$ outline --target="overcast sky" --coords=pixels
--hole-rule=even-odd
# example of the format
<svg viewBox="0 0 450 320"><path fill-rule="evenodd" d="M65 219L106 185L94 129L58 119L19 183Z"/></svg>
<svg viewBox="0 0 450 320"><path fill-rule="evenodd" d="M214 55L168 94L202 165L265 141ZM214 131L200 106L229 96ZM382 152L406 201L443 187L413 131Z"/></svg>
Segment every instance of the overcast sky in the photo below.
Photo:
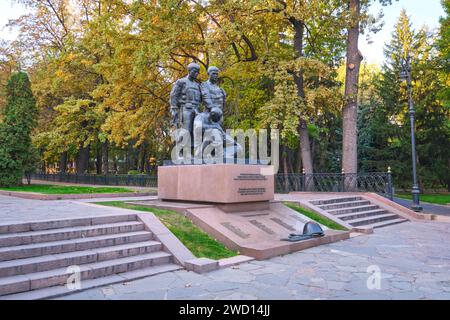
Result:
<svg viewBox="0 0 450 320"><path fill-rule="evenodd" d="M402 8L406 9L408 14L411 18L415 30L425 24L431 29L439 27L439 17L444 16L444 12L440 0L399 0L392 5L387 7L382 7L377 3L373 4L371 8L372 13L376 14L382 8L384 13L384 19L385 24L382 30L376 34L370 35L372 43L368 44L365 36L361 37L360 42L360 49L363 54L366 62L371 63L381 64L383 60L383 47L385 43L390 41L392 30ZM17 32L4 28L9 19L14 19L27 12L27 9L16 3L12 4L12 0L0 0L0 38L11 40L17 36Z"/></svg>

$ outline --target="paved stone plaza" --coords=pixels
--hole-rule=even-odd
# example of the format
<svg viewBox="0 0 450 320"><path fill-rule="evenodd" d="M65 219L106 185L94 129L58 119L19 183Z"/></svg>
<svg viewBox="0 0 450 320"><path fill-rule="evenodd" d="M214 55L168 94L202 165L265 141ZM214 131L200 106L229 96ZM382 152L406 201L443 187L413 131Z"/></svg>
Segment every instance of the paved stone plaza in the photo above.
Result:
<svg viewBox="0 0 450 320"><path fill-rule="evenodd" d="M313 248L300 252L264 261L256 261L202 275L183 270L125 283L93 289L60 298L63 299L243 299L450 299L450 251L448 247L450 239L450 223L438 222L409 222L376 230L374 234L355 237L349 240ZM381 289L368 290L367 281L370 275L367 271L369 266L373 270L379 269L381 273Z"/></svg>
<svg viewBox="0 0 450 320"><path fill-rule="evenodd" d="M450 299L450 223L431 221L409 222L374 230L374 234L354 237L348 240L305 250L300 252L264 261L255 261L201 275L183 270L159 275L130 282L93 289L60 298L61 299ZM1 221L34 220L100 214L112 214L113 209L88 207L75 201L39 201L0 196L0 217ZM368 269L381 271L381 288L370 290L366 287L369 276Z"/></svg>

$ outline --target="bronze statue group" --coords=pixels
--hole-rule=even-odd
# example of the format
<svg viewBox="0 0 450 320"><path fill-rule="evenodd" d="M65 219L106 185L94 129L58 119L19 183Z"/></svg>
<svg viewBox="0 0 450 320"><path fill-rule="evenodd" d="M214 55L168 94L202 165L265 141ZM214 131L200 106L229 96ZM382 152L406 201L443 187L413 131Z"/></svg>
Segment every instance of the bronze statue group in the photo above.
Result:
<svg viewBox="0 0 450 320"><path fill-rule="evenodd" d="M191 62L188 66L188 75L176 81L170 93L170 108L172 116L172 124L186 134L189 133L190 138L197 137L201 138L194 139L194 157L202 159L206 148L217 158L217 150L226 151L222 154L224 158L233 158L242 148L235 142L233 138L226 134L222 127L223 119L223 114L226 98L226 92L218 86L219 74L219 69L214 66L208 67L208 80L202 83L196 81L200 71L200 65ZM182 139L176 138L176 144ZM202 113L199 109L203 106ZM190 143L193 139L188 139Z"/></svg>

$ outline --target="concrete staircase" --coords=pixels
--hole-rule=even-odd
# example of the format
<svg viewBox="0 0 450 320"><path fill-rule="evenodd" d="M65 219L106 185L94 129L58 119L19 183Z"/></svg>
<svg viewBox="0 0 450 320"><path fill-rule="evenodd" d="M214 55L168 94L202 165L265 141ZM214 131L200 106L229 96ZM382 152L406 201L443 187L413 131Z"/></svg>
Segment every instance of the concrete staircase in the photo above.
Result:
<svg viewBox="0 0 450 320"><path fill-rule="evenodd" d="M103 216L7 224L0 224L0 299L37 299L58 296L93 287L135 279L182 268L173 263L173 256L164 250L162 244L154 239L153 234L145 229L145 225L133 214L121 215ZM71 290L66 285L69 279L74 279L74 270L79 272L81 288Z"/></svg>
<svg viewBox="0 0 450 320"><path fill-rule="evenodd" d="M373 204L368 200L362 198L362 197L355 196L353 197L344 197L322 200L318 200L310 201L310 203L314 205L350 225L354 227L375 228L383 227L408 221L408 220L394 213L392 213L387 210L381 208L377 205Z"/></svg>

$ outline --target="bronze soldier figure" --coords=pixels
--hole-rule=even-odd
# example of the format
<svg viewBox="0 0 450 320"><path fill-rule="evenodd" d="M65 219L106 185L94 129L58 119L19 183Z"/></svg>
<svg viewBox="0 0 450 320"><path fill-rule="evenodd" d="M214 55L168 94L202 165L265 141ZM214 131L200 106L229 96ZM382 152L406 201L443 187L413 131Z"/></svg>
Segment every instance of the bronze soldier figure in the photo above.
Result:
<svg viewBox="0 0 450 320"><path fill-rule="evenodd" d="M200 85L196 80L200 70L200 66L195 63L190 63L188 66L188 74L187 76L176 81L172 88L170 95L170 106L172 117L172 124L187 130L192 134L193 130L193 122L195 117L199 112L198 108L201 102L201 92ZM181 125L180 122L179 116L181 112Z"/></svg>
<svg viewBox="0 0 450 320"><path fill-rule="evenodd" d="M202 95L202 99L205 106L205 111L209 111L215 107L220 108L223 114L226 98L226 94L224 90L218 86L219 70L216 66L212 66L207 69L208 73L209 79L202 83L201 87ZM218 123L222 124L223 120L223 115Z"/></svg>
<svg viewBox="0 0 450 320"><path fill-rule="evenodd" d="M204 138L200 141L194 141L194 153L196 158L201 159L203 154L203 150L209 145L217 146L222 145L224 153L223 156L226 158L233 158L243 149L239 144L235 142L233 138L226 134L219 122L223 117L222 110L218 107L214 107L209 110L206 110L195 117L194 124L194 134ZM207 138L204 137L205 130L216 129L220 137L217 141L214 136Z"/></svg>

